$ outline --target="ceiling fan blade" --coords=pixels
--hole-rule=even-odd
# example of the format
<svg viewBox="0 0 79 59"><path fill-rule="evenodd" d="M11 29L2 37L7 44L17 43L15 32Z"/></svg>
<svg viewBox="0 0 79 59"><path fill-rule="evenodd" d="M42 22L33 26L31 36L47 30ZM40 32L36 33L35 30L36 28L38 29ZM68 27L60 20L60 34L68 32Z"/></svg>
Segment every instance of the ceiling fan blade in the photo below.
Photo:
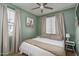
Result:
<svg viewBox="0 0 79 59"><path fill-rule="evenodd" d="M44 8L49 9L53 10L52 9L54 8L50 7L44 6Z"/></svg>
<svg viewBox="0 0 79 59"><path fill-rule="evenodd" d="M34 10L39 8L41 7L35 7L37 8L32 8L32 10Z"/></svg>
<svg viewBox="0 0 79 59"><path fill-rule="evenodd" d="M41 6L40 3L35 3L40 6Z"/></svg>
<svg viewBox="0 0 79 59"><path fill-rule="evenodd" d="M43 3L43 6L47 5L47 3Z"/></svg>
<svg viewBox="0 0 79 59"><path fill-rule="evenodd" d="M43 13L43 9L41 9L41 13Z"/></svg>

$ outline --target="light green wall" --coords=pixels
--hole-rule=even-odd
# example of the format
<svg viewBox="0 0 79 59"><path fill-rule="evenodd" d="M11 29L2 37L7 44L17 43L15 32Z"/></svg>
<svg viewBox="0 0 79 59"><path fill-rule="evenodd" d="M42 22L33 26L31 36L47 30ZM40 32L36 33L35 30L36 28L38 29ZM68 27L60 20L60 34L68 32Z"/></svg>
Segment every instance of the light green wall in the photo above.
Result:
<svg viewBox="0 0 79 59"><path fill-rule="evenodd" d="M37 35L37 17L26 12L22 10L21 11L21 18L22 28L21 33L22 31L22 38L24 39L34 37ZM34 27L32 28L25 26L25 21L27 17L32 17L34 20Z"/></svg>
<svg viewBox="0 0 79 59"><path fill-rule="evenodd" d="M21 32L20 30L21 34L21 40L23 41L29 38L36 37L38 34L38 28L37 30L38 24L37 26L38 22L37 24L38 20L38 16L32 14L16 6L12 4L7 4L9 8L16 10L14 9L18 8L21 12ZM33 28L27 27L26 28L25 21L27 17L32 17L34 20L34 27ZM9 37L10 48L11 48L12 36Z"/></svg>
<svg viewBox="0 0 79 59"><path fill-rule="evenodd" d="M37 16L30 13L14 5L10 4L8 4L8 8L9 7L13 9L14 9L18 8L21 12L21 25L22 29L21 27L21 32L22 36L21 34L22 40L26 40L25 39L37 36L37 30L38 32L37 27L37 21L38 17ZM28 27L25 25L25 21L27 17L32 17L34 20L34 27L32 28Z"/></svg>
<svg viewBox="0 0 79 59"><path fill-rule="evenodd" d="M75 38L77 39L75 40L76 42L76 49L78 57L79 55L79 25L77 25L76 28L75 36L77 36ZM76 4L77 9L76 10L76 15L78 22L79 20L79 3L78 6Z"/></svg>
<svg viewBox="0 0 79 59"><path fill-rule="evenodd" d="M76 49L78 56L79 54L79 26L77 26L76 29Z"/></svg>
<svg viewBox="0 0 79 59"><path fill-rule="evenodd" d="M71 37L72 38L70 39L75 41L75 9L71 9L64 12L65 21L65 24L66 28L65 26L66 32L66 33L70 33Z"/></svg>
<svg viewBox="0 0 79 59"><path fill-rule="evenodd" d="M39 15L37 18L37 31L38 37L41 33L41 23Z"/></svg>
<svg viewBox="0 0 79 59"><path fill-rule="evenodd" d="M64 10L57 12L52 13L45 15L42 16L51 16L56 14L57 13L63 12L64 13L65 25L65 29L66 33L70 33L71 37L70 41L71 40L75 40L75 8L69 8L71 9ZM41 15L40 17L42 17ZM39 20L40 20L40 19L39 18ZM40 26L39 27L40 29Z"/></svg>

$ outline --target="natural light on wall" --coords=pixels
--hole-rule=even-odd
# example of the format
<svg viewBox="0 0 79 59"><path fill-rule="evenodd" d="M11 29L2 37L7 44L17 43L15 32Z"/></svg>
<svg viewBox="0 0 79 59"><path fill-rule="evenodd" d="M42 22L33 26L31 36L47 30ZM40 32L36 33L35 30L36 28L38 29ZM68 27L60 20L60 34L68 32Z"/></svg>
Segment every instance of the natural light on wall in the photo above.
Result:
<svg viewBox="0 0 79 59"><path fill-rule="evenodd" d="M9 35L12 35L14 23L15 15L15 10L8 8L7 8L8 20L8 31Z"/></svg>
<svg viewBox="0 0 79 59"><path fill-rule="evenodd" d="M53 17L47 17L46 20L46 34L56 34L55 25L55 16L51 16Z"/></svg>

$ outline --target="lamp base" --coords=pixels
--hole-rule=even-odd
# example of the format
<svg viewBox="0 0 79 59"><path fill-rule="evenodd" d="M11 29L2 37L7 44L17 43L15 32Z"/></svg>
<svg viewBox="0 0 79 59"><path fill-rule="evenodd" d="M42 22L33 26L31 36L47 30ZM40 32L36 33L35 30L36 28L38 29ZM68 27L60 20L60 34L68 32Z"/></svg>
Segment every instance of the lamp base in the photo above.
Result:
<svg viewBox="0 0 79 59"><path fill-rule="evenodd" d="M67 38L67 41L69 41L69 38Z"/></svg>

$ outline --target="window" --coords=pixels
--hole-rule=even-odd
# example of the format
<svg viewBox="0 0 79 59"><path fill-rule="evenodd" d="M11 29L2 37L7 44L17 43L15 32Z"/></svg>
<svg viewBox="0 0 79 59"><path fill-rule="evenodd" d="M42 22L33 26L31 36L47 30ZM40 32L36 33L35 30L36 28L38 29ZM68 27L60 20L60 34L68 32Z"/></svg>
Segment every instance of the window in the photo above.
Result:
<svg viewBox="0 0 79 59"><path fill-rule="evenodd" d="M46 33L49 34L56 34L55 25L55 16L51 17L47 17L46 20Z"/></svg>
<svg viewBox="0 0 79 59"><path fill-rule="evenodd" d="M8 8L7 8L8 20L8 31L9 35L11 35L13 31L14 22L15 14L15 10Z"/></svg>

